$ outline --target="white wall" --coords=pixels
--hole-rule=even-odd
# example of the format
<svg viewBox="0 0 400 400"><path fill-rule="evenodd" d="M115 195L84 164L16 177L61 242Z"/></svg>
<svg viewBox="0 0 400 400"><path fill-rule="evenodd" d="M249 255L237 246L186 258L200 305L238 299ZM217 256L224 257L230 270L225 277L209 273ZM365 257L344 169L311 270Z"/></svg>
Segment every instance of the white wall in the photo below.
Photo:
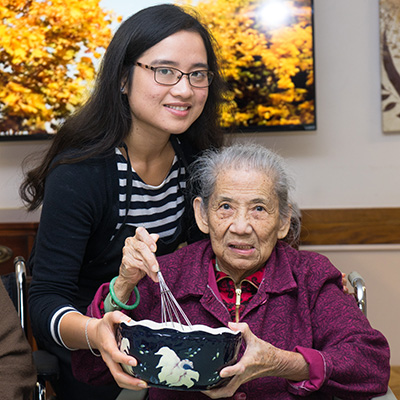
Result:
<svg viewBox="0 0 400 400"><path fill-rule="evenodd" d="M396 173L400 168L400 134L383 134L381 128L380 94L379 19L379 0L315 0L315 28L317 108L317 131L294 133L238 135L238 140L252 139L276 150L289 159L298 180L297 200L302 208L366 207L396 207L400 205L400 174ZM0 209L19 206L16 189L20 181L20 164L25 155L39 147L31 143L12 143L2 142L0 146Z"/></svg>
<svg viewBox="0 0 400 400"><path fill-rule="evenodd" d="M379 0L315 0L315 32L317 107L317 131L301 133L235 135L235 140L253 140L279 151L288 161L297 178L297 198L301 208L384 207L400 207L400 134L383 134L381 127L379 33ZM400 337L397 326L391 323L390 319L399 318L395 307L400 304L400 291L393 282L400 283L400 266L397 253L380 251L373 257L355 258L347 252L335 250L333 263L345 271L366 267L369 279L368 285L370 292L382 297L383 311L375 311L371 304L369 316L375 327L381 330L390 337L391 344L396 353L392 355L392 363L400 366ZM20 165L25 156L31 152L40 150L46 145L42 143L5 143L0 143L0 208L15 208L20 206L17 189L21 179ZM390 299L386 297L389 284L393 295ZM379 315L385 311L389 317L385 320Z"/></svg>

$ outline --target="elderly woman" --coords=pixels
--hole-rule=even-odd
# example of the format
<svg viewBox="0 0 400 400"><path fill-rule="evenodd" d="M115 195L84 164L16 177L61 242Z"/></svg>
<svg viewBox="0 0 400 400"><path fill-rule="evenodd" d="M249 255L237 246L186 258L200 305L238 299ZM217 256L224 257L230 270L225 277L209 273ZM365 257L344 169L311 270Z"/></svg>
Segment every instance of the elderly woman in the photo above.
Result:
<svg viewBox="0 0 400 400"><path fill-rule="evenodd" d="M366 399L385 393L389 377L389 346L383 335L372 328L357 307L353 297L343 293L340 272L322 255L295 249L283 241L291 226L295 228L294 237L298 236L299 222L296 210L289 198L290 181L282 159L273 152L257 145L236 145L219 150L208 151L196 161L193 177L198 194L193 203L197 225L209 238L157 259L149 249L153 245L141 229L126 241L122 267L113 287L113 295L122 306L135 302L137 289L140 293L140 304L128 314L135 320L150 319L160 322L161 314L160 295L156 272L160 269L168 286L193 324L203 324L213 327L228 326L243 333L244 344L236 364L225 368L219 373L223 377L233 377L227 386L205 392L186 392L149 388L149 399L187 399L222 398L243 399L293 399L306 396L310 399L330 399L334 396L349 399ZM104 359L117 383L123 387L136 390L146 387L145 383L124 373L118 363L136 365L136 360L117 350L114 337L115 324L128 317L118 312L106 312L116 306L109 299L109 284L103 284L88 311L93 320L87 333L88 345L107 355ZM90 383L110 383L111 374L104 374L105 364L88 351L75 353L76 376Z"/></svg>

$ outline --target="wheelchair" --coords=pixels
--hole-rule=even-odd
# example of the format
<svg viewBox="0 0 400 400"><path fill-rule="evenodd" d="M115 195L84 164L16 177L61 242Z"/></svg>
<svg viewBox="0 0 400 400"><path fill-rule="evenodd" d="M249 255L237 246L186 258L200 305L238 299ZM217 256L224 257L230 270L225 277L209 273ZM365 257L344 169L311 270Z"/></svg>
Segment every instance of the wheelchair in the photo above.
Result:
<svg viewBox="0 0 400 400"><path fill-rule="evenodd" d="M33 358L37 373L37 379L33 395L33 400L56 400L55 396L48 397L46 387L47 383L58 378L59 375L58 358L44 350L33 350ZM27 279L25 261L23 257L17 257L14 259L16 294L16 306L21 325L27 337L28 334L27 293Z"/></svg>

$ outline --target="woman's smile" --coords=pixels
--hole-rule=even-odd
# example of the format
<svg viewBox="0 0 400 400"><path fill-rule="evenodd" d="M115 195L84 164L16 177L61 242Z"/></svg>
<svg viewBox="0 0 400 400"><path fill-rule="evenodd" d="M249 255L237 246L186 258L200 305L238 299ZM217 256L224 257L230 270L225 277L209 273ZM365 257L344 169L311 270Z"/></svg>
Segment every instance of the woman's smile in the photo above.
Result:
<svg viewBox="0 0 400 400"><path fill-rule="evenodd" d="M191 106L189 105L182 105L166 104L164 107L168 109L172 114L177 116L180 117L186 117L188 114L189 109L190 111Z"/></svg>

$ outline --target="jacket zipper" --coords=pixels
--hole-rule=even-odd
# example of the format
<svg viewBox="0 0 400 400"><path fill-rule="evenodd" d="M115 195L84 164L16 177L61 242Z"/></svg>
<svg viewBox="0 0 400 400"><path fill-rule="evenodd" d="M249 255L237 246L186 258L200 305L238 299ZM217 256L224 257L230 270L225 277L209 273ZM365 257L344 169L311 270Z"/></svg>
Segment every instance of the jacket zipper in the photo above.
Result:
<svg viewBox="0 0 400 400"><path fill-rule="evenodd" d="M238 323L240 318L239 313L240 306L241 302L241 294L242 292L241 288L236 288L235 290L236 294L235 309L235 322Z"/></svg>

